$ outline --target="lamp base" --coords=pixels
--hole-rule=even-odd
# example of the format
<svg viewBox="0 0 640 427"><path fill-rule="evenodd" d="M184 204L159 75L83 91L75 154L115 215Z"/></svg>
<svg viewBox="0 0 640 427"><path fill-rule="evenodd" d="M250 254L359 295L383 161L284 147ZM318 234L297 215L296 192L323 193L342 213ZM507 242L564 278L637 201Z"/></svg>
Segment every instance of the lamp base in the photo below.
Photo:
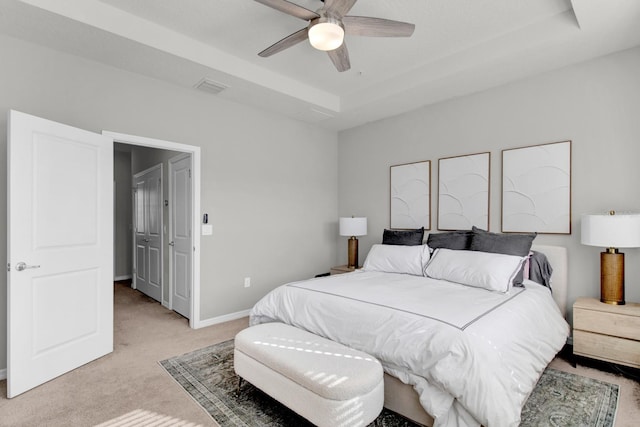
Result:
<svg viewBox="0 0 640 427"><path fill-rule="evenodd" d="M624 254L616 251L614 252L610 251L606 252L601 252L600 256L601 264L601 302L616 305L624 305Z"/></svg>
<svg viewBox="0 0 640 427"><path fill-rule="evenodd" d="M350 268L358 268L358 240L355 236L351 236L348 240L348 262L347 266Z"/></svg>

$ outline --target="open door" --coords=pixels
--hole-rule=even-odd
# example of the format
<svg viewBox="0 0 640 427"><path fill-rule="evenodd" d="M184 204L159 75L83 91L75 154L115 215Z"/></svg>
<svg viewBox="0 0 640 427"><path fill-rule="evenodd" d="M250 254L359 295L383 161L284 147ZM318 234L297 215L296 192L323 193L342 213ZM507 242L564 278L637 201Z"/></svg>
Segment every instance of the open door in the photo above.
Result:
<svg viewBox="0 0 640 427"><path fill-rule="evenodd" d="M183 154L169 160L169 166L170 186L169 190L170 208L169 212L170 220L170 261L169 268L170 272L171 308L188 319L191 319L191 301L193 258L192 225L192 206L191 187L192 163L190 154Z"/></svg>
<svg viewBox="0 0 640 427"><path fill-rule="evenodd" d="M113 175L113 138L10 110L8 132L8 336L7 396L11 398L75 368L113 351L113 201L112 197Z"/></svg>
<svg viewBox="0 0 640 427"><path fill-rule="evenodd" d="M163 296L163 266L164 262L163 247L163 195L162 178L163 172L162 163L133 175L134 195L134 236L135 240L133 286L138 290L161 303Z"/></svg>

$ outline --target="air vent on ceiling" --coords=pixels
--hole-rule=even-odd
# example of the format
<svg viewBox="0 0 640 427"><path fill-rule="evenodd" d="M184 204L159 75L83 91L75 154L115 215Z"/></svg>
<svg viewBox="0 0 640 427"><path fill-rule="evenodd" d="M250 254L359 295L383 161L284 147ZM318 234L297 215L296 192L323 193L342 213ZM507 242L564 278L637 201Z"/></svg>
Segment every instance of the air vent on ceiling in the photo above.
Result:
<svg viewBox="0 0 640 427"><path fill-rule="evenodd" d="M198 82L195 86L195 88L206 92L214 94L218 94L228 88L229 86L223 84L209 79L208 78L204 78Z"/></svg>

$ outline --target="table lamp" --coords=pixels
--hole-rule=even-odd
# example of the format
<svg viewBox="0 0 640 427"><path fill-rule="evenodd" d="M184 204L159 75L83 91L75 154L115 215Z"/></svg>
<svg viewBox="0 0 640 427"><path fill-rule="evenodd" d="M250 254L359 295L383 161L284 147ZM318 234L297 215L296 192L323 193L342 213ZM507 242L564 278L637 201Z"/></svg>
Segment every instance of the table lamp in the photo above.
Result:
<svg viewBox="0 0 640 427"><path fill-rule="evenodd" d="M608 304L621 305L625 304L624 295L624 253L619 252L617 248L631 248L640 247L640 214L616 214L614 210L606 214L583 215L581 227L581 243L585 245L604 247L608 249L600 254L601 284L601 301Z"/></svg>
<svg viewBox="0 0 640 427"><path fill-rule="evenodd" d="M367 217L341 217L339 220L339 234L342 236L350 236L348 243L348 262L347 266L350 268L358 268L358 240L355 236L363 236L367 234Z"/></svg>

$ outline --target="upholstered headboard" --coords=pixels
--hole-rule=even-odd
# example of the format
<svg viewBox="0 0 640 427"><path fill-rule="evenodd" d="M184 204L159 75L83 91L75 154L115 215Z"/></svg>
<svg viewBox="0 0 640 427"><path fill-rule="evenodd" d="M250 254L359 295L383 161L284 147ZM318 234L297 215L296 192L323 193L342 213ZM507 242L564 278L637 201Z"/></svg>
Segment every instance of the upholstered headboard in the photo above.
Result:
<svg viewBox="0 0 640 427"><path fill-rule="evenodd" d="M544 253L549 261L553 269L552 280L551 284L553 292L553 297L562 314L566 317L568 292L568 259L567 250L565 247L546 245L534 245L530 248L532 250Z"/></svg>

